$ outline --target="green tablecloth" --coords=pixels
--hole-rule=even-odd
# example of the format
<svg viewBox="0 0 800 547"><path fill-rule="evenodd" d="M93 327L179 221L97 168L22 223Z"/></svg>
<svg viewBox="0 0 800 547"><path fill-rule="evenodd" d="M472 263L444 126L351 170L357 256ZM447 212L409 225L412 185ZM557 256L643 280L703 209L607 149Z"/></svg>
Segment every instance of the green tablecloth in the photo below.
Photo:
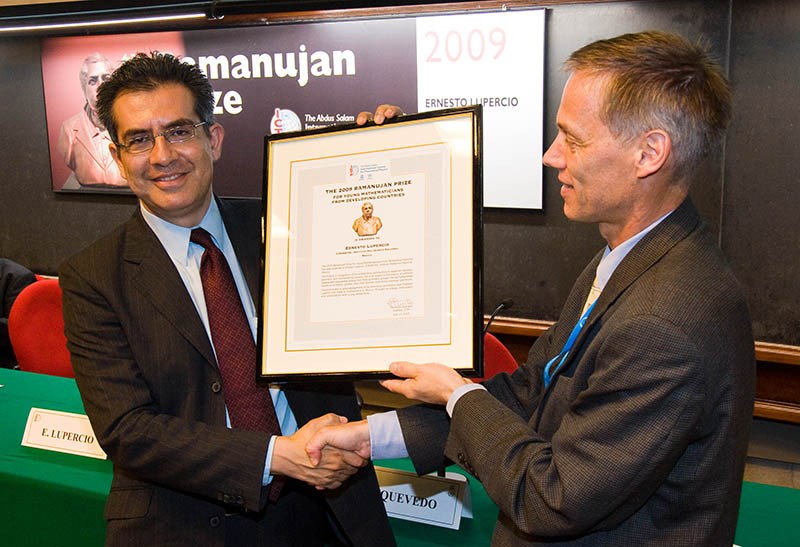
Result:
<svg viewBox="0 0 800 547"><path fill-rule="evenodd" d="M398 543L400 547L452 546L465 547L485 547L490 544L491 536L498 513L498 509L488 496L479 481L457 466L452 466L446 470L462 474L467 477L471 494L473 514L476 518L462 518L459 529L455 530L393 518L389 520ZM414 469L409 459L398 459L394 460L376 460L374 465L410 471Z"/></svg>
<svg viewBox="0 0 800 547"><path fill-rule="evenodd" d="M20 446L30 407L82 413L83 409L74 380L4 369L0 369L0 474L0 494L2 498L0 521L2 544L15 547L70 546L89 547L102 545L105 526L102 513L112 474L111 462ZM736 543L743 547L800 547L800 490L744 482ZM461 547L488 546L498 510L477 481L469 477L475 519L462 519L460 530L452 530L391 518L391 525L401 547L422 547L448 545ZM384 460L375 464L407 470L412 469L409 460ZM454 466L451 470L467 474Z"/></svg>
<svg viewBox="0 0 800 547"><path fill-rule="evenodd" d="M744 482L740 503L740 510L735 541L737 545L744 547L800 547L800 490L748 482Z"/></svg>
<svg viewBox="0 0 800 547"><path fill-rule="evenodd" d="M0 416L0 493L3 507L0 511L0 527L3 545L18 547L63 546L67 545L84 546L102 545L105 531L103 508L111 480L112 462L80 456L20 446L28 416L31 407L79 413L84 412L74 380L5 369L0 369Z"/></svg>

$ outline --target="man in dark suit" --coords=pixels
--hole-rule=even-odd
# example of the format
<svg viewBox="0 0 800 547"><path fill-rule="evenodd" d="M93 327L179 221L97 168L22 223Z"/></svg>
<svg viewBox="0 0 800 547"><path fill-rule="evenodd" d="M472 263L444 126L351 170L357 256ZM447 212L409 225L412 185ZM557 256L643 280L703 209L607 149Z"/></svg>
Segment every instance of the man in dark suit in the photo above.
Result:
<svg viewBox="0 0 800 547"><path fill-rule="evenodd" d="M130 220L63 264L60 271L67 339L78 386L98 441L114 464L114 476L105 511L108 545L346 546L394 545L373 468L359 455L334 449L326 453L319 465L312 465L303 449L311 434L324 425L361 417L353 385L302 385L270 389L282 435L230 426L233 418L226 392L231 385L222 379L215 354L221 346L212 338L201 266L204 247L189 239L193 228L205 228L227 261L249 325L251 335L257 322L253 301L259 278L260 206L258 202L217 200L212 189L214 161L220 157L224 131L214 120L212 88L200 70L168 54L140 54L123 64L99 90L98 111L114 142L110 150L141 205ZM244 376L255 378L255 360L245 365Z"/></svg>
<svg viewBox="0 0 800 547"><path fill-rule="evenodd" d="M721 69L701 49L670 33L650 32L597 41L574 52L565 65L570 73L557 116L558 135L543 158L545 164L558 170L565 215L574 221L597 223L608 246L593 259L575 283L557 323L535 342L525 363L514 374L500 374L478 386L442 364L393 363L391 371L406 380L385 380L384 386L409 397L445 407L415 406L353 424L323 428L308 446L311 454L328 443L380 457L403 454L392 443L404 445L418 472L429 472L451 460L477 476L500 510L492 545L729 546L733 543L754 394L754 349L749 315L742 290L726 264L714 238L687 196L705 158L719 145L730 117L730 90Z"/></svg>
<svg viewBox="0 0 800 547"><path fill-rule="evenodd" d="M19 293L26 287L36 281L36 275L27 268L9 259L0 258L0 367L13 369L16 365L16 359L8 336L8 319L11 308Z"/></svg>

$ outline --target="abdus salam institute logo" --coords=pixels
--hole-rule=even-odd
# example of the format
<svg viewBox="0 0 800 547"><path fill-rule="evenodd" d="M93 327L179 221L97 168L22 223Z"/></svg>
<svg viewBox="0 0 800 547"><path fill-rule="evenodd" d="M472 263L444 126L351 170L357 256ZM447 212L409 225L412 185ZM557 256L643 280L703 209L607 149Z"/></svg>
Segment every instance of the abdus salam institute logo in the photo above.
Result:
<svg viewBox="0 0 800 547"><path fill-rule="evenodd" d="M288 109L275 108L274 114L270 123L270 134L276 134L300 130L302 128L300 119L296 113Z"/></svg>

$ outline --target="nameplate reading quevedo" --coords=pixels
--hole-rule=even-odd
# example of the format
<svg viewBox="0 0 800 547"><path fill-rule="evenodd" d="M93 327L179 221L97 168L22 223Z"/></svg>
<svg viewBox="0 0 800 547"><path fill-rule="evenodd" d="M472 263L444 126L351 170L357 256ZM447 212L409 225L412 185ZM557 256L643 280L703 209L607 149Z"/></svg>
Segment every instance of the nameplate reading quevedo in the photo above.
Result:
<svg viewBox="0 0 800 547"><path fill-rule="evenodd" d="M87 415L31 407L21 445L24 446L106 460L107 456L99 446L89 421Z"/></svg>
<svg viewBox="0 0 800 547"><path fill-rule="evenodd" d="M433 474L420 476L413 473L390 468L376 466L375 469L379 484L380 491L387 513L391 517L452 529L459 529L462 517L472 518L471 499L466 477L457 473L447 472L445 478Z"/></svg>

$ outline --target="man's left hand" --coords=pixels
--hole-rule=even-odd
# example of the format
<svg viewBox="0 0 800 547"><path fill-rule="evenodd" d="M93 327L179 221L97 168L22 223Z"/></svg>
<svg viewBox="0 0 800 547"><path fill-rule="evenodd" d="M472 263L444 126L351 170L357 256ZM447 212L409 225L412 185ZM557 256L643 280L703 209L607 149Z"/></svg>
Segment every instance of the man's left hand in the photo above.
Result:
<svg viewBox="0 0 800 547"><path fill-rule="evenodd" d="M390 371L395 375L406 379L402 380L392 379L380 381L383 387L408 398L432 404L446 404L454 390L464 384L471 383L469 379L463 378L453 369L442 364L436 363L418 364L407 362L395 362L390 365Z"/></svg>

